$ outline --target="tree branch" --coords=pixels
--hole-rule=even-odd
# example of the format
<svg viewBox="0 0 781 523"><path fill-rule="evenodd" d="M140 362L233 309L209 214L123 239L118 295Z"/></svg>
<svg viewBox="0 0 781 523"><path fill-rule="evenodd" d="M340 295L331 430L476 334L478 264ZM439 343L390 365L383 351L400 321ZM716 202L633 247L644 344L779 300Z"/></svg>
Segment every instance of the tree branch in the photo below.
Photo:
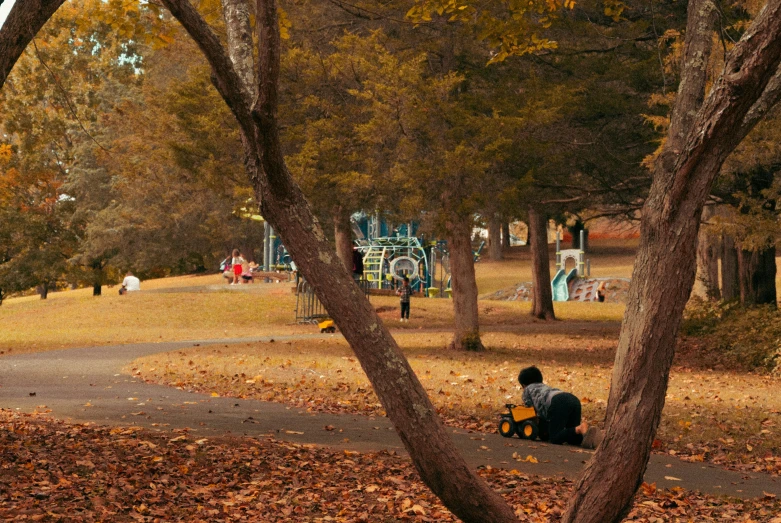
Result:
<svg viewBox="0 0 781 523"><path fill-rule="evenodd" d="M237 119L240 125L245 132L251 135L253 131L251 114L244 95L243 84L217 36L188 0L160 0L176 19L177 18L199 47L212 68L212 80L218 90Z"/></svg>
<svg viewBox="0 0 781 523"><path fill-rule="evenodd" d="M0 89L4 84L11 70L27 46L42 27L62 4L65 0L17 0L0 30Z"/></svg>

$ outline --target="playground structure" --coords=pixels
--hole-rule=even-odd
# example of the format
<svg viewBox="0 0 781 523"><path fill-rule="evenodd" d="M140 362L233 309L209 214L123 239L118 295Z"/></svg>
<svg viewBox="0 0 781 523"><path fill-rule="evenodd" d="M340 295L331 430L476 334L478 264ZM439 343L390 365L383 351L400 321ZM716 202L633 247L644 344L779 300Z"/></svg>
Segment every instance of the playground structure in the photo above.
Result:
<svg viewBox="0 0 781 523"><path fill-rule="evenodd" d="M596 290L597 284L593 281L593 293L590 284L584 285L586 282L585 278L590 275L590 263L585 258L585 252L583 248L585 244L585 235L582 229L580 235L579 249L561 249L561 240L559 232L556 233L556 263L557 271L551 283L552 289L553 301L568 301L573 298L582 301L591 301L596 298ZM575 267L567 273L566 267L569 260L574 260Z"/></svg>
<svg viewBox="0 0 781 523"><path fill-rule="evenodd" d="M428 241L416 235L417 224L413 222L402 224L395 228L377 214L370 216L359 213L352 217L354 231L357 237L356 246L363 257L364 277L371 289L381 289L392 290L398 287L405 277L409 278L411 286L415 292L420 292L429 297L447 297L451 296L449 258L445 241Z"/></svg>

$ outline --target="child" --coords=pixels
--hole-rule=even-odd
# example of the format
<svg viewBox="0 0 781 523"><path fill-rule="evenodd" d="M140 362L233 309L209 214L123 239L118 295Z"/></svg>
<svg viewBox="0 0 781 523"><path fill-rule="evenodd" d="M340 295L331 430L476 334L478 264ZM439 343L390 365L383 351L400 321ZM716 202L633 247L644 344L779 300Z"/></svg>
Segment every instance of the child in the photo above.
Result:
<svg viewBox="0 0 781 523"><path fill-rule="evenodd" d="M398 289L396 293L400 296L400 303L401 313L400 322L409 321L410 301L412 290L409 284L409 279L406 275L403 280L403 285Z"/></svg>
<svg viewBox="0 0 781 523"><path fill-rule="evenodd" d="M601 440L600 433L595 427L589 428L587 423L581 421L581 403L573 394L556 389L544 384L541 371L537 367L533 366L522 369L520 373L518 379L523 389L523 402L528 407L534 407L540 420L541 435L547 434L550 443L559 444L581 445L585 448L595 448Z"/></svg>
<svg viewBox="0 0 781 523"><path fill-rule="evenodd" d="M233 271L233 280L230 285L236 285L240 284L240 278L243 271L242 264L246 263L245 259L241 255L239 249L234 249L232 253L232 258L231 263Z"/></svg>

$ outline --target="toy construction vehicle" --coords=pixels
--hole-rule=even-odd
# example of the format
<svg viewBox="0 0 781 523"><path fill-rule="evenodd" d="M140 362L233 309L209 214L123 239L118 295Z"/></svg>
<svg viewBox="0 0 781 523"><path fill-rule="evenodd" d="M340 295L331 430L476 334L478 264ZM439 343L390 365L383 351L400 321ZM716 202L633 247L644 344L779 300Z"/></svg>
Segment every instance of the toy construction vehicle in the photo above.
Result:
<svg viewBox="0 0 781 523"><path fill-rule="evenodd" d="M320 330L320 333L335 333L336 329L335 322L330 319L326 319L318 323L318 326Z"/></svg>
<svg viewBox="0 0 781 523"><path fill-rule="evenodd" d="M501 415L499 426L499 433L504 437L512 437L515 433L522 439L536 440L539 434L538 420L536 412L533 407L517 406L513 404L505 404L509 412Z"/></svg>

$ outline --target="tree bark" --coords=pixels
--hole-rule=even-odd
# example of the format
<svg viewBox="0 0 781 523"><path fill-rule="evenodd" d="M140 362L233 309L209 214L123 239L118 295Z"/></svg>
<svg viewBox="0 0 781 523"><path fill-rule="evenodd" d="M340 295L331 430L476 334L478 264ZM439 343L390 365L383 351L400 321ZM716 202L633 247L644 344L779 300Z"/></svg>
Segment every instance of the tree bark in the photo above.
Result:
<svg viewBox="0 0 781 523"><path fill-rule="evenodd" d="M705 88L716 8L709 0L691 0L689 8L681 81L666 142L654 166L654 179L642 213L641 240L634 266L628 303L617 351L606 415L606 434L575 488L564 522L619 522L627 512L644 473L664 403L671 364L682 312L694 284L696 241L702 208L711 186L725 159L752 127L746 124L749 113L762 96L766 86L778 69L781 56L781 0L770 0L741 39L727 56L723 74L716 80L707 99L700 105Z"/></svg>
<svg viewBox="0 0 781 523"><path fill-rule="evenodd" d="M532 207L529 207L528 233L532 262L532 316L539 319L550 320L555 320L552 296L550 264L547 235L548 218Z"/></svg>
<svg viewBox="0 0 781 523"><path fill-rule="evenodd" d="M506 249L511 248L510 233L510 225L507 221L502 224L502 247Z"/></svg>
<svg viewBox="0 0 781 523"><path fill-rule="evenodd" d="M738 260L741 304L747 306L769 304L775 307L777 303L777 297L775 281L776 275L776 250L774 246L768 248L751 251L740 249L738 253Z"/></svg>
<svg viewBox="0 0 781 523"><path fill-rule="evenodd" d="M721 280L722 284L721 291L722 299L727 301L738 300L740 297L740 278L738 256L738 251L735 245L734 239L729 235L723 233L722 238L721 271Z"/></svg>
<svg viewBox="0 0 781 523"><path fill-rule="evenodd" d="M492 218L488 223L489 253L489 258L496 261L503 259L501 235L502 226L500 221L496 218Z"/></svg>
<svg viewBox="0 0 781 523"><path fill-rule="evenodd" d="M352 230L349 213L345 213L341 208L335 210L333 219L334 223L334 232L336 251L337 255L348 271L352 271L353 265L353 253Z"/></svg>
<svg viewBox="0 0 781 523"><path fill-rule="evenodd" d="M250 105L257 96L257 91L255 67L255 62L253 54L253 39L249 5L247 0L222 0L223 16L226 26L228 45L228 53L242 84Z"/></svg>
<svg viewBox="0 0 781 523"><path fill-rule="evenodd" d="M217 38L187 0L162 0L195 40L210 62L218 89L250 140L246 153L252 157L247 166L257 161L258 171L248 173L253 183L263 216L277 229L290 253L353 349L423 480L456 516L467 522L501 522L516 521L512 509L478 477L472 472L460 456L419 381L388 331L334 252L299 188L292 179L286 167L279 138L277 115L279 64L279 37L274 0L258 0L256 14L257 32L259 36L259 98L250 112L240 92L240 82Z"/></svg>
<svg viewBox="0 0 781 523"><path fill-rule="evenodd" d="M447 236L451 274L451 282L454 312L454 335L449 347L456 350L479 351L485 350L480 338L479 329L478 298L478 291L475 277L474 262L471 240L472 220L471 216L458 222L450 221L447 225Z"/></svg>
<svg viewBox="0 0 781 523"><path fill-rule="evenodd" d="M698 240L697 255L697 261L699 278L705 289L706 299L715 301L720 299L718 257L719 253L718 236L712 233L710 229L707 225L714 214L713 206L705 206L702 213L702 223L706 225L700 229Z"/></svg>
<svg viewBox="0 0 781 523"><path fill-rule="evenodd" d="M15 2L0 30L0 88L4 85L10 71L29 43L48 20L64 2L64 0L25 0Z"/></svg>

